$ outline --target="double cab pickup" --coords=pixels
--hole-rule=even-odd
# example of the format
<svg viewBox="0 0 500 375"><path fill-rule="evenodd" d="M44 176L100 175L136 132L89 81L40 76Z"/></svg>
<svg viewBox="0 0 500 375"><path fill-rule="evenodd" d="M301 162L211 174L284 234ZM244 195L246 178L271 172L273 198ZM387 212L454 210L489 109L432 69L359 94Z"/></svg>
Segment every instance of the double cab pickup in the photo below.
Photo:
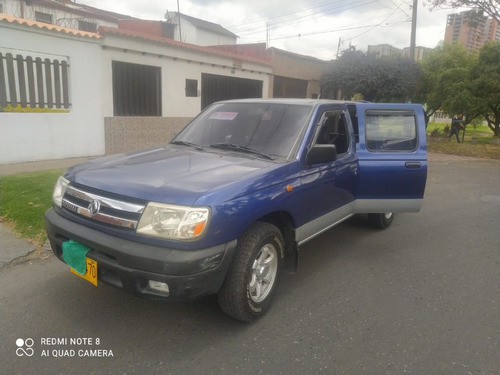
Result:
<svg viewBox="0 0 500 375"><path fill-rule="evenodd" d="M305 243L355 214L365 214L369 223L378 228L388 228L397 212L418 212L422 206L427 174L426 137L423 110L419 104L384 104L302 99L248 99L214 103L199 114L169 143L161 147L96 159L71 167L58 179L53 196L53 207L45 213L46 230L54 253L59 259L73 266L84 263L82 276L96 284L107 283L144 297L172 300L190 300L216 293L220 308L231 317L249 322L259 318L269 309L283 270L295 271L298 263L298 249Z"/></svg>

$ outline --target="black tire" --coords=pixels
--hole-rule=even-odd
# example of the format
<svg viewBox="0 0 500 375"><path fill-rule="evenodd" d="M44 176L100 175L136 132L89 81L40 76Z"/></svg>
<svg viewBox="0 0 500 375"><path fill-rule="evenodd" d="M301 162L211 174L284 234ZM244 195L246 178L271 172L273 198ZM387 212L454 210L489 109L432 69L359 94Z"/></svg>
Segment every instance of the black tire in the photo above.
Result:
<svg viewBox="0 0 500 375"><path fill-rule="evenodd" d="M368 219L371 226L378 229L385 229L389 227L392 223L394 217L394 213L378 213L374 214L368 214Z"/></svg>
<svg viewBox="0 0 500 375"><path fill-rule="evenodd" d="M218 302L222 311L233 318L246 322L251 322L259 318L268 311L277 288L281 271L284 261L284 243L282 235L278 228L271 224L263 222L257 222L244 233L239 240L234 258L223 285L218 294Z"/></svg>

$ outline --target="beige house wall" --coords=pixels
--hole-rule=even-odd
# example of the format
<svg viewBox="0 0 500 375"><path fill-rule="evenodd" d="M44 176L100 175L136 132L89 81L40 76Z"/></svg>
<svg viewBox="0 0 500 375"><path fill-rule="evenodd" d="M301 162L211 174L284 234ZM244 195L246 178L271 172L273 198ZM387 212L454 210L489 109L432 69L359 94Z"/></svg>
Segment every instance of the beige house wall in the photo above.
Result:
<svg viewBox="0 0 500 375"><path fill-rule="evenodd" d="M304 80L308 80L307 94L307 98L311 98L315 95L319 95L321 87L320 83L322 74L327 70L328 62L308 56L301 55L278 49L270 48L272 55L272 67L274 75L298 79ZM269 97L272 97L273 93L273 84L269 84Z"/></svg>
<svg viewBox="0 0 500 375"><path fill-rule="evenodd" d="M163 145L171 141L176 134L180 132L184 127L192 118L190 117L178 117L174 118L162 117L106 117L104 121L105 135L105 152L107 155L112 154L126 152L159 146Z"/></svg>

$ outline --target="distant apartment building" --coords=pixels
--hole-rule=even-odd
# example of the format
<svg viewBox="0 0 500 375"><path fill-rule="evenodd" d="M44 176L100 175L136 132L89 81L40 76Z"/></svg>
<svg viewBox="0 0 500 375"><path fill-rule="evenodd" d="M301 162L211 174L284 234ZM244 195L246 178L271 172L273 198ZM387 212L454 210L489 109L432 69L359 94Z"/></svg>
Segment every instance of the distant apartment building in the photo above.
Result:
<svg viewBox="0 0 500 375"><path fill-rule="evenodd" d="M392 56L398 56L402 54L402 50L393 46L389 44L380 44L378 45L369 45L367 50L368 54L371 54L377 56L375 57Z"/></svg>
<svg viewBox="0 0 500 375"><path fill-rule="evenodd" d="M432 48L424 47L420 46L416 46L414 55L415 57L415 61L420 61L424 59L431 50L432 52ZM409 57L410 55L410 47L405 47L402 52L403 56L405 56Z"/></svg>
<svg viewBox="0 0 500 375"><path fill-rule="evenodd" d="M469 10L459 13L449 14L447 18L447 23L445 33L445 43L459 43L465 46L468 51L477 51L488 41L500 40L500 29L497 21L491 18L484 16L482 11L474 10Z"/></svg>
<svg viewBox="0 0 500 375"><path fill-rule="evenodd" d="M390 56L403 56L410 57L410 47L405 47L407 48L401 49L397 48L389 44L381 44L377 45L369 45L367 50L368 54L372 54L377 57ZM421 61L431 49L425 47L417 46L415 49L415 61Z"/></svg>

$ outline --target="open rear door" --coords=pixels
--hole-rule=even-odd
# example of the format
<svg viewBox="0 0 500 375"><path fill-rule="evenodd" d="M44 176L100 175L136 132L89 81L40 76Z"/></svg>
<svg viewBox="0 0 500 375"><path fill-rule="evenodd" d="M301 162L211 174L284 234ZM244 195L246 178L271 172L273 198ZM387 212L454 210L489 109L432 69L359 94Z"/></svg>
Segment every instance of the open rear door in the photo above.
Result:
<svg viewBox="0 0 500 375"><path fill-rule="evenodd" d="M359 163L359 183L356 195L357 200L356 211L362 213L413 212L419 211L421 207L427 178L427 160L425 122L422 106L418 104L388 104L356 103L359 134L359 141L356 145Z"/></svg>

